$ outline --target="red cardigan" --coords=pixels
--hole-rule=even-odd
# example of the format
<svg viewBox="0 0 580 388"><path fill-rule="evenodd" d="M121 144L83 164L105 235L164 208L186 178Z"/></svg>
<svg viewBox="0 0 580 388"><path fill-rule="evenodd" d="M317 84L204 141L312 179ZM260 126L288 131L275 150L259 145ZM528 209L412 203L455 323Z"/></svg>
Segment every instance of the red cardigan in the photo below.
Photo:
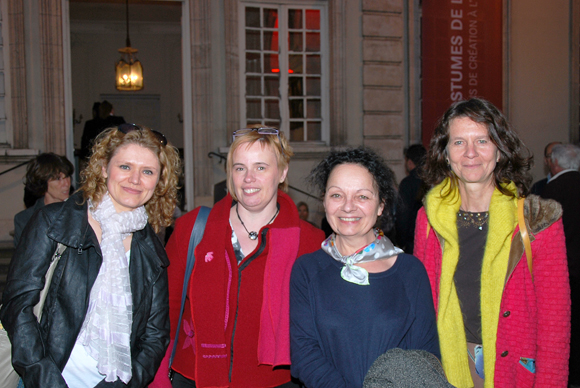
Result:
<svg viewBox="0 0 580 388"><path fill-rule="evenodd" d="M519 261L504 287L497 333L494 387L498 388L511 387L515 388L536 387L547 388L552 387L567 388L570 329L570 300L565 241L561 218L532 237L533 265L533 282L530 275L525 254ZM436 234L431 230L427 237L428 220L424 208L421 208L417 217L414 253L425 265L431 284L436 312L438 308L439 280L442 263L442 247ZM536 359L536 374L531 373L518 363L522 356ZM516 227L513 236L520 230Z"/></svg>
<svg viewBox="0 0 580 388"><path fill-rule="evenodd" d="M210 213L203 238L195 251L196 261L188 293L181 330L172 369L188 378L196 381L197 387L270 387L284 384L290 380L289 367L275 368L271 365L289 364L289 354L288 309L289 279L291 267L296 257L319 249L324 236L322 231L299 219L296 207L288 195L279 190L278 197L280 212L274 222L261 230L256 250L248 255L238 266L231 242L232 229L229 223L229 213L233 202L230 194L215 205ZM168 269L171 330L172 340L177 326L189 240L198 208L179 218L166 248L171 264ZM263 229L268 229L264 244L262 238Z"/></svg>

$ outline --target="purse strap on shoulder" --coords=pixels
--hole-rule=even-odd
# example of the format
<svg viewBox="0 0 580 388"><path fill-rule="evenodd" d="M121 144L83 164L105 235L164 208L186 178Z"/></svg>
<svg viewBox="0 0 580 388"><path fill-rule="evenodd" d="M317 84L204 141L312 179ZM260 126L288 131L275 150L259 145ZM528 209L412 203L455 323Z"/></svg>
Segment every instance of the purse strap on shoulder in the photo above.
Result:
<svg viewBox="0 0 580 388"><path fill-rule="evenodd" d="M205 206L201 206L195 221L190 238L188 249L187 259L182 292L181 307L173 345L169 361L169 369L171 367L176 351L178 340L185 304L189 282L191 277L195 261L195 257L194 252L196 247L202 239L209 214L211 209Z"/></svg>
<svg viewBox="0 0 580 388"><path fill-rule="evenodd" d="M525 197L519 198L517 203L518 217L518 223L521 237L523 242L527 260L529 271L533 281L532 262L532 252L530 238L525 221L524 213L524 209Z"/></svg>

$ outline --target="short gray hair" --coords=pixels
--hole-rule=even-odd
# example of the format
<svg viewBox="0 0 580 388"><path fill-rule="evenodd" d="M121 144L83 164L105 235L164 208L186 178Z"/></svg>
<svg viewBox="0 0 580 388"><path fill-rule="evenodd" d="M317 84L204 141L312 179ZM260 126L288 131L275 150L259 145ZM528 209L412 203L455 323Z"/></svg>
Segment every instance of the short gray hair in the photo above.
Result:
<svg viewBox="0 0 580 388"><path fill-rule="evenodd" d="M553 162L557 161L559 166L564 169L568 169L579 170L580 166L580 147L572 144L556 144L552 149L552 153L551 157Z"/></svg>

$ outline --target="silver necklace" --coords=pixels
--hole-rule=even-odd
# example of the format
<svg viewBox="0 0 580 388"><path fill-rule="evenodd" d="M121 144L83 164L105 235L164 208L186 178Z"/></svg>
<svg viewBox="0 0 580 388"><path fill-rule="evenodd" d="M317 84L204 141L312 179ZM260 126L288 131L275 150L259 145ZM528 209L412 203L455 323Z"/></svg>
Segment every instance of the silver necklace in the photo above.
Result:
<svg viewBox="0 0 580 388"><path fill-rule="evenodd" d="M238 209L238 204L236 204L236 213L238 218L245 230L248 234L248 237L252 240L256 240L258 237L258 233L255 231L251 231L250 233L246 227L239 214ZM275 218L277 215L279 211L278 207L277 210L273 217L272 218L266 225L271 223Z"/></svg>

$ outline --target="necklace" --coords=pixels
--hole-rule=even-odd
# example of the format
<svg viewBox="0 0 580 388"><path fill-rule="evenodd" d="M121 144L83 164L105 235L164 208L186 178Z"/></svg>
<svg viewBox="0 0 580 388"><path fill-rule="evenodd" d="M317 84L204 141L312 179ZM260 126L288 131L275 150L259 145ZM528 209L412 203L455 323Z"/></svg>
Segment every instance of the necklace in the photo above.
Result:
<svg viewBox="0 0 580 388"><path fill-rule="evenodd" d="M488 222L489 212L478 212L476 213L472 212L468 212L460 210L457 214L458 227L466 227L475 226L478 230L483 230L483 226Z"/></svg>
<svg viewBox="0 0 580 388"><path fill-rule="evenodd" d="M236 213L238 218L245 230L248 234L248 236L251 240L255 240L258 238L258 234L255 230L250 232L246 227L239 214L238 209L238 204L236 204ZM279 212L279 208L278 207L276 212L272 218L266 225L270 224L276 217Z"/></svg>

